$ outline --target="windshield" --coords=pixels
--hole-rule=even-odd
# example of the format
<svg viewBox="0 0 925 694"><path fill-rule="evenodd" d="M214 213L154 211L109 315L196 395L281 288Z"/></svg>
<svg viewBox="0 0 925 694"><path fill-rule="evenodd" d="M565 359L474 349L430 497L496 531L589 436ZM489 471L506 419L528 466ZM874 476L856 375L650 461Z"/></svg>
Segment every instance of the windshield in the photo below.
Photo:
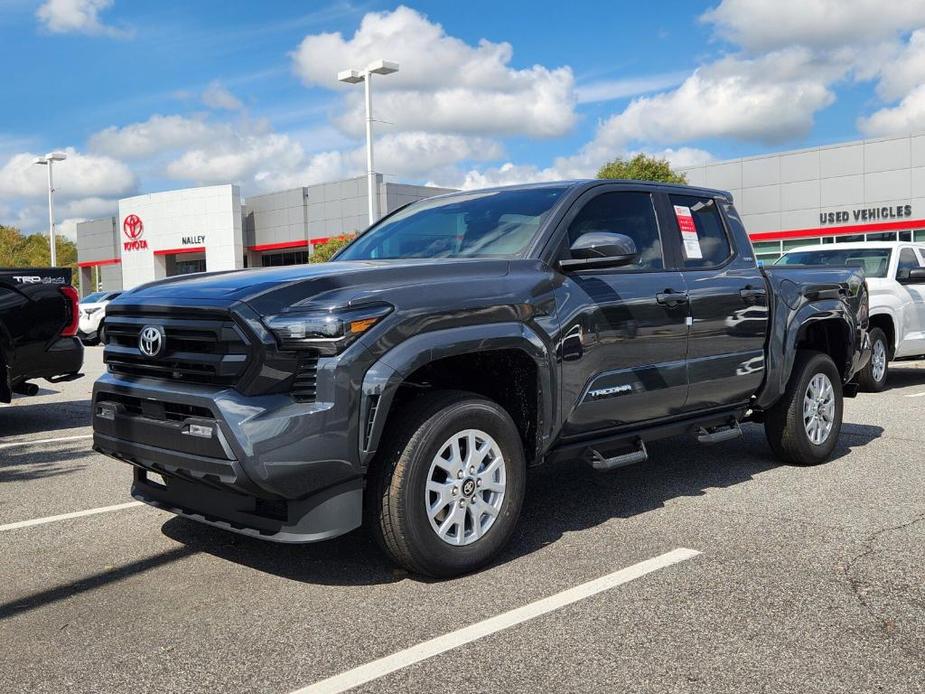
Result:
<svg viewBox="0 0 925 694"><path fill-rule="evenodd" d="M528 189L476 192L420 201L401 210L370 229L340 254L335 260L358 260L414 258L517 256L526 249L552 208L568 187L550 187Z"/></svg>
<svg viewBox="0 0 925 694"><path fill-rule="evenodd" d="M86 296L82 299L80 303L95 303L101 301L106 294L106 292L96 292Z"/></svg>
<svg viewBox="0 0 925 694"><path fill-rule="evenodd" d="M775 264L782 265L814 265L862 267L866 276L876 278L886 278L890 261L891 249L887 248L875 249L856 249L827 249L790 252L782 256Z"/></svg>

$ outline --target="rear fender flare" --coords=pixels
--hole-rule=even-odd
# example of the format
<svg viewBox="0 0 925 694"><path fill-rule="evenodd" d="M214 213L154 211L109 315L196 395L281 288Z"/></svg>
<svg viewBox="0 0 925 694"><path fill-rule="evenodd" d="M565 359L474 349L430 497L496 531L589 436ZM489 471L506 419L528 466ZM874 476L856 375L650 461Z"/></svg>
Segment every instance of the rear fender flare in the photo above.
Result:
<svg viewBox="0 0 925 694"><path fill-rule="evenodd" d="M395 394L407 377L420 367L446 357L505 349L517 349L531 357L538 368L537 449L543 449L550 438L555 415L554 395L556 391L555 364L550 358L550 351L537 334L524 323L504 323L467 326L423 333L408 339L386 353L367 370L362 386L359 414L359 457L364 466L368 465L377 450Z"/></svg>
<svg viewBox="0 0 925 694"><path fill-rule="evenodd" d="M770 341L768 348L767 378L764 386L755 404L759 409L766 409L772 406L783 394L790 379L795 361L798 343L809 326L823 322L832 322L837 323L847 342L849 354L856 354L857 333L854 319L848 312L844 304L836 299L827 299L812 302L803 306L791 316L785 326L775 325L771 327L772 337L778 329L782 330L783 339ZM856 364L837 365L840 372L846 372L849 378L854 375Z"/></svg>

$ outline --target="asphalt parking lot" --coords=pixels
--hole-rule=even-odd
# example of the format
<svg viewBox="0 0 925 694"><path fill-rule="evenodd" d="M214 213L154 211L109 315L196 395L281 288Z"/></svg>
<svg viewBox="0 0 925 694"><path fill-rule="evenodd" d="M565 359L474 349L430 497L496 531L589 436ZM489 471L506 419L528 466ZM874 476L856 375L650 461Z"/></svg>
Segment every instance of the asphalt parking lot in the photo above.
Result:
<svg viewBox="0 0 925 694"><path fill-rule="evenodd" d="M842 438L833 461L813 469L778 465L757 426L747 426L744 439L706 448L678 439L652 445L650 463L600 475L576 462L540 468L530 476L525 512L512 544L493 566L477 574L446 582L421 581L392 568L363 529L328 543L300 547L274 545L226 533L129 501L130 468L91 452L89 398L93 377L102 371L100 348L87 349L86 379L45 389L0 411L0 692L291 692L330 679L329 692L360 681L357 691L925 692L925 367L897 364L888 391L847 401ZM639 564L683 548L676 561Z"/></svg>

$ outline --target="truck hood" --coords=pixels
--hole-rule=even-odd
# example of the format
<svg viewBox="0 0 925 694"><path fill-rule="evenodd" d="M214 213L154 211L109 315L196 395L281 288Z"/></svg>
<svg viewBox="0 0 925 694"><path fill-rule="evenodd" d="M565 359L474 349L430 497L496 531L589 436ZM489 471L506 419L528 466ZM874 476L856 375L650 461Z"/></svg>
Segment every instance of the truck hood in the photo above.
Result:
<svg viewBox="0 0 925 694"><path fill-rule="evenodd" d="M244 301L261 313L278 311L281 306L294 307L304 303L339 305L378 296L398 288L448 282L476 281L480 278L497 277L507 274L509 261L505 259L453 259L440 258L369 261L335 261L326 263L199 274L175 277L147 284L122 294L113 304L188 304L199 300L212 305Z"/></svg>

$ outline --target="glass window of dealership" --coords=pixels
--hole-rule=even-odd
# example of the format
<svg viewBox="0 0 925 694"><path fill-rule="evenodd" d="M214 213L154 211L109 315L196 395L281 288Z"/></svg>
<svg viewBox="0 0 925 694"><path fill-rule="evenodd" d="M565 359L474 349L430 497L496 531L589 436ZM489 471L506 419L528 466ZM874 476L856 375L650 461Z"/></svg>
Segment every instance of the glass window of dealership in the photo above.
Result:
<svg viewBox="0 0 925 694"><path fill-rule="evenodd" d="M365 230L368 221L367 180L363 177L257 195L243 199L236 185L208 186L147 194L119 200L118 215L77 224L78 263L84 295L96 289L111 290L128 289L148 281L187 273L306 263L314 246L336 236ZM449 191L445 189L383 181L380 174L377 189L382 215L410 202Z"/></svg>
<svg viewBox="0 0 925 694"><path fill-rule="evenodd" d="M925 243L925 133L905 136L858 141L705 164L684 169L690 183L730 191L751 237L758 259L773 263L784 251L807 245L856 241L916 241Z"/></svg>

